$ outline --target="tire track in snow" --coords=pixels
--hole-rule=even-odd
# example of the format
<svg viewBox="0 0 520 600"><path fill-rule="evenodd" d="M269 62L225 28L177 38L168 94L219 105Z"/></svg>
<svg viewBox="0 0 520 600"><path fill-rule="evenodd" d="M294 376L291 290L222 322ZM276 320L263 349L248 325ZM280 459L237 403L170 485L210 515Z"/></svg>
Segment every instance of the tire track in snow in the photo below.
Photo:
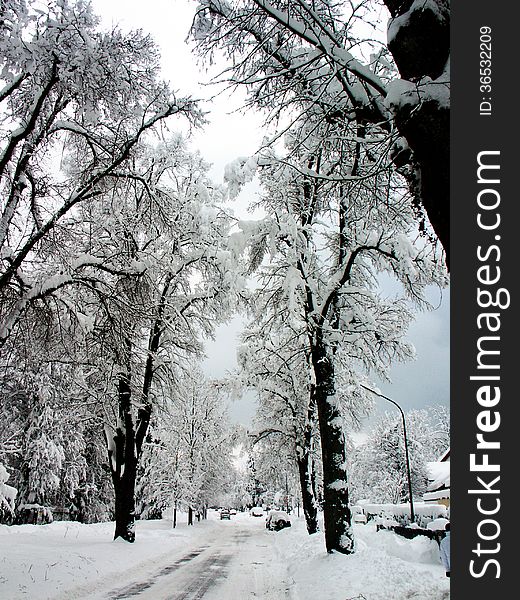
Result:
<svg viewBox="0 0 520 600"><path fill-rule="evenodd" d="M170 564L164 564L138 581L107 593L103 596L107 600L137 599L142 600L208 600L212 599L241 600L260 598L279 600L288 598L288 584L284 577L284 568L276 563L272 564L271 545L265 543L265 530L256 528L252 530L241 528L237 531L223 530L220 537L204 546L200 546Z"/></svg>
<svg viewBox="0 0 520 600"><path fill-rule="evenodd" d="M209 589L227 576L227 565L232 557L232 555L227 555L217 554L209 557L200 565L200 571L194 579L186 585L183 590L168 598L168 600L201 600Z"/></svg>
<svg viewBox="0 0 520 600"><path fill-rule="evenodd" d="M206 550L207 550L208 546L201 546L173 562L172 564L162 568L151 577L143 582L134 583L125 587L110 593L107 597L110 600L122 600L136 596L154 585L160 577L167 576L190 562Z"/></svg>
<svg viewBox="0 0 520 600"><path fill-rule="evenodd" d="M227 577L227 565L234 555L225 551L228 546L235 548L249 538L247 532L233 532L231 539L221 547L213 548L209 546L201 546L178 559L171 564L165 566L143 581L133 583L117 590L111 592L106 596L107 600L123 600L135 597L148 598L155 600L201 600L212 586L216 585ZM209 550L210 554L206 556L203 554Z"/></svg>

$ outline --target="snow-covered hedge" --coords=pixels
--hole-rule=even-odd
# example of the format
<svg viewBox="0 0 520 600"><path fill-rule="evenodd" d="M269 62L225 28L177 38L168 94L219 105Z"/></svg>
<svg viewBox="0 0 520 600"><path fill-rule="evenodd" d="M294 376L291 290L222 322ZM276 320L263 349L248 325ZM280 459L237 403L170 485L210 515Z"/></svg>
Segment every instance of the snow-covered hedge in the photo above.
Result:
<svg viewBox="0 0 520 600"><path fill-rule="evenodd" d="M385 519L397 522L402 525L406 525L410 524L410 506L408 503L402 504L368 504L363 504L363 509L369 520L379 517ZM449 512L446 506L439 504L432 504L421 502L414 502L415 523L422 527L426 527L429 522L442 517L445 518L449 517Z"/></svg>

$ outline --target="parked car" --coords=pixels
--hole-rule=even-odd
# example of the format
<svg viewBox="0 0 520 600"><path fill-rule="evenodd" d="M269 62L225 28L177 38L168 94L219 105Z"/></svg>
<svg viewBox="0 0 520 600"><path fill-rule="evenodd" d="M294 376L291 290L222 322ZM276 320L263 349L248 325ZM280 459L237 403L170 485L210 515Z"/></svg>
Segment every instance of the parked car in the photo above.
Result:
<svg viewBox="0 0 520 600"><path fill-rule="evenodd" d="M266 528L273 531L278 531L282 529L287 527L291 527L291 522L288 514L284 511L273 510L269 512L266 521Z"/></svg>
<svg viewBox="0 0 520 600"><path fill-rule="evenodd" d="M259 517L263 516L264 512L262 507L256 506L250 510L250 514L255 517Z"/></svg>
<svg viewBox="0 0 520 600"><path fill-rule="evenodd" d="M221 520L225 519L230 520L230 513L229 509L222 508L220 512L220 518Z"/></svg>
<svg viewBox="0 0 520 600"><path fill-rule="evenodd" d="M231 515L235 515L237 514L237 510L233 508L230 509L230 513Z"/></svg>
<svg viewBox="0 0 520 600"><path fill-rule="evenodd" d="M366 524L367 522L367 517L362 507L358 505L355 505L351 506L352 519L354 523L361 523Z"/></svg>

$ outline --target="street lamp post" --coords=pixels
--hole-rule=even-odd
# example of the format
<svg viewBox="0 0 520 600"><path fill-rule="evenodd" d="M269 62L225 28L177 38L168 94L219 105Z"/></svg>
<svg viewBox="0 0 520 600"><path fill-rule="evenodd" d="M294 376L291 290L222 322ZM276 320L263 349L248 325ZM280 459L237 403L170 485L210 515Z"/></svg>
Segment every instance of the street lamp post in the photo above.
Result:
<svg viewBox="0 0 520 600"><path fill-rule="evenodd" d="M288 479L287 472L285 472L285 482L286 500L286 511L289 515L289 505L288 486Z"/></svg>
<svg viewBox="0 0 520 600"><path fill-rule="evenodd" d="M368 387L362 384L360 384L363 388L380 397L390 402L397 407L401 414L403 426L403 433L405 450L405 454L407 474L408 486L410 509L410 515L411 523L414 523L415 517L413 503L411 479L411 474L409 457L406 425L405 416L403 411L399 404L393 400L386 396L380 393L375 391Z"/></svg>

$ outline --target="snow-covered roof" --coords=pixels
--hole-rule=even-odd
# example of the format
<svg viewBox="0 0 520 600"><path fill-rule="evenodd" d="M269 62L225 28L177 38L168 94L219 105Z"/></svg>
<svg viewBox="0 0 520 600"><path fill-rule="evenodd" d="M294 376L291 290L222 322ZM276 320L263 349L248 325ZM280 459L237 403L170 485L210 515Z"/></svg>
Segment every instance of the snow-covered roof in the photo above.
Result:
<svg viewBox="0 0 520 600"><path fill-rule="evenodd" d="M423 499L425 502L443 499L450 499L450 488L444 488L429 492L423 493Z"/></svg>
<svg viewBox="0 0 520 600"><path fill-rule="evenodd" d="M449 446L440 458L439 456L438 462L445 462L450 460L450 449Z"/></svg>
<svg viewBox="0 0 520 600"><path fill-rule="evenodd" d="M445 490L450 488L450 461L439 462L430 462L426 463L428 474L429 483L427 488L427 492L433 492L439 490Z"/></svg>

